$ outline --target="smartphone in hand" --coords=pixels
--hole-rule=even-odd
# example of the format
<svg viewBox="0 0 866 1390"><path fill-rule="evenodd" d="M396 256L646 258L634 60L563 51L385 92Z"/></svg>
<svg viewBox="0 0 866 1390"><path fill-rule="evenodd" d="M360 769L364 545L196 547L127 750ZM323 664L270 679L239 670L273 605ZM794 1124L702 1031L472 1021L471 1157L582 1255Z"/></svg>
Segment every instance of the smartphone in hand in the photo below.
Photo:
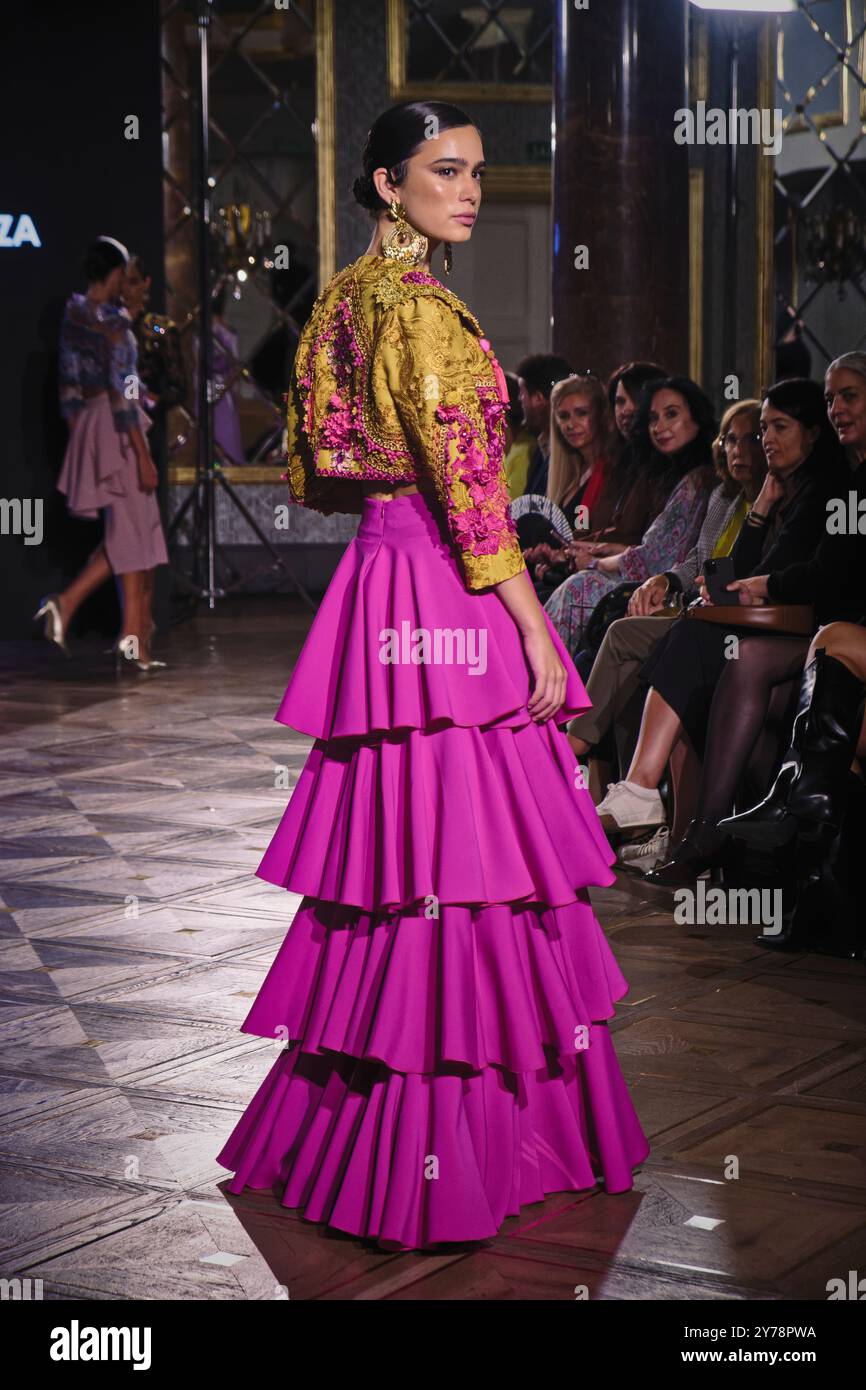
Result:
<svg viewBox="0 0 866 1390"><path fill-rule="evenodd" d="M728 592L726 586L737 578L735 571L732 557L728 556L714 560L708 559L704 564L703 570L706 587L713 604L721 606L735 605L738 601L736 592Z"/></svg>

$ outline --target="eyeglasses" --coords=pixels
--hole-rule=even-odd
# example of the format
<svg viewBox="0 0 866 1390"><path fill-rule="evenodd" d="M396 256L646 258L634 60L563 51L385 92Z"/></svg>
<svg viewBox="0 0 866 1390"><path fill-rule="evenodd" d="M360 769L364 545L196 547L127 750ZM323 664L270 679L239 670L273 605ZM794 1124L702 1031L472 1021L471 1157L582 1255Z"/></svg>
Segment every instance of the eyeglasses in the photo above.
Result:
<svg viewBox="0 0 866 1390"><path fill-rule="evenodd" d="M744 444L748 442L761 444L762 438L760 431L751 432L740 436L738 436L729 430L725 435L719 437L719 442L724 449L732 449L739 443Z"/></svg>

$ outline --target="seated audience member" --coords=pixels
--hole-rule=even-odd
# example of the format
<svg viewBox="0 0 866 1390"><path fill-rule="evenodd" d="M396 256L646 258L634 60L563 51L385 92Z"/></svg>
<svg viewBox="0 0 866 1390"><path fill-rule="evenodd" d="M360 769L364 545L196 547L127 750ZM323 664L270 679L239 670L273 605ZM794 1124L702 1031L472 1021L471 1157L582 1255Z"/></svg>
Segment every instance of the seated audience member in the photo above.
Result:
<svg viewBox="0 0 866 1390"><path fill-rule="evenodd" d="M533 577L543 582L550 592L570 574L586 566L592 559L616 553L640 541L644 533L663 507L667 496L660 479L644 469L631 441L631 428L642 391L648 383L664 378L667 374L664 369L651 362L635 362L622 365L610 378L606 387L609 405L616 427L614 455L609 486L611 496L614 500L613 511L608 524L593 524L592 529L579 533L572 542L561 549L553 546L537 551L529 568Z"/></svg>
<svg viewBox="0 0 866 1390"><path fill-rule="evenodd" d="M648 454L639 454L632 444L631 433L642 394L650 383L668 378L669 373L656 363L639 361L626 364L617 369L609 379L607 389L620 441L614 476L617 498L610 525L592 533L584 539L603 548L594 549L589 558L612 554L638 542L664 506L667 499L663 478L642 467Z"/></svg>
<svg viewBox="0 0 866 1390"><path fill-rule="evenodd" d="M594 519L603 524L611 518L615 499L611 491L615 427L603 385L596 377L570 376L557 383L551 394L551 449L546 497L560 508L573 534L588 530ZM549 520L540 511L527 513L518 519L517 528L527 566L532 574L533 564L542 556L564 549L565 541L554 530Z"/></svg>
<svg viewBox="0 0 866 1390"><path fill-rule="evenodd" d="M526 427L536 440L536 448L531 458L524 493L546 496L550 445L550 395L556 382L571 375L571 369L565 359L555 354L534 354L524 357L518 364L516 370L519 386L520 402Z"/></svg>
<svg viewBox="0 0 866 1390"><path fill-rule="evenodd" d="M791 678L802 661L809 639L777 633L766 636L744 630L738 638L737 660L727 660L730 634L728 627L686 618L671 626L641 671L649 686L637 748L625 780L612 786L598 810L615 825L650 823L663 814L657 787L675 742L685 733L702 756L711 712L729 666L749 670L755 658L765 661L775 683ZM843 456L835 433L829 426L820 387L815 382L794 380L778 384L769 390L762 405L761 426L768 466L767 478L731 552L736 574L745 567L787 565L812 555L825 529L827 499L837 494L843 482ZM701 789L701 805L723 798L716 820L727 811L744 766L734 755L741 710L720 702L713 757L706 750ZM727 837L709 824L701 809L669 861L649 874L651 883L691 882L705 869L721 862L719 851ZM756 557L754 531L761 533Z"/></svg>
<svg viewBox="0 0 866 1390"><path fill-rule="evenodd" d="M729 555L766 473L766 461L760 441L760 401L744 400L731 405L723 416L718 439L713 443L713 456L719 483L712 493L698 541L681 565L666 573L649 577L631 596L628 616L611 623L587 680L587 693L592 702L591 709L573 718L568 727L568 737L579 758L586 757L608 732L639 690L641 667L657 643L666 635L670 621L679 614L679 602L686 604L698 595L694 585L706 559ZM678 606L666 606L674 597Z"/></svg>
<svg viewBox="0 0 866 1390"><path fill-rule="evenodd" d="M505 377L509 395L509 404L505 419L506 437L505 441L506 449L504 467L509 496L513 499L524 494L531 459L536 447L535 439L525 422L520 397L519 381L515 373L505 372Z"/></svg>
<svg viewBox="0 0 866 1390"><path fill-rule="evenodd" d="M719 822L719 829L763 851L780 851L792 845L794 902L780 933L756 937L759 944L776 949L809 949L850 958L862 958L866 949L866 919L862 898L863 849L866 844L866 789L861 772L866 765L866 615L857 623L835 622L821 628L812 640L801 680L790 744L769 794L755 807Z"/></svg>
<svg viewBox="0 0 866 1390"><path fill-rule="evenodd" d="M558 586L544 607L570 653L577 654L588 621L599 600L625 580L641 581L682 562L697 541L715 479L712 463L712 441L718 430L712 406L702 389L686 377L670 377L653 384L642 398L633 427L633 439L645 469L650 469L668 493L665 506L642 537L641 543L610 555L591 559L587 566Z"/></svg>
<svg viewBox="0 0 866 1390"><path fill-rule="evenodd" d="M737 581L731 587L742 604L814 602L822 614L834 613L837 619L820 628L811 641L801 682L791 742L769 794L755 807L717 821L717 829L762 850L777 850L795 842L796 891L794 912L779 936L757 938L762 945L786 949L808 948L846 956L862 956L866 942L866 918L862 904L862 854L866 836L866 787L849 771L854 754L866 765L866 720L863 713L866 657L866 531L859 528L866 509L866 352L851 352L832 361L824 379L829 418L847 454L848 471L841 494L828 507L828 525L813 559L777 572ZM738 713L739 748L733 752L741 762L760 739L765 699L760 683L754 681L743 721ZM725 697L736 698L737 690L729 683Z"/></svg>

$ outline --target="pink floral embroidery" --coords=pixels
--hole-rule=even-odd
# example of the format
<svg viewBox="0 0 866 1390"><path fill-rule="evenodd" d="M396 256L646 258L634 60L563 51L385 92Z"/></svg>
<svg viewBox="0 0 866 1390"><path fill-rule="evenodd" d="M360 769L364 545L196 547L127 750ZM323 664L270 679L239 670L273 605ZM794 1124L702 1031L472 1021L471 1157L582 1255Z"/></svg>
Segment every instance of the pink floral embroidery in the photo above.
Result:
<svg viewBox="0 0 866 1390"><path fill-rule="evenodd" d="M384 446L370 435L364 423L360 403L364 397L366 363L354 331L350 301L345 297L336 304L332 317L315 339L308 353L306 369L297 378L304 406L303 419L304 430L310 438L316 438L314 415L313 372L317 354L324 349L331 365L338 390L332 393L328 402L329 414L322 420L314 450L313 467L317 468L319 452L325 447L332 455L328 468L328 476L413 481L415 472L406 473L406 464L414 468L409 451ZM384 456L399 470L395 475L393 467L376 467L368 462L370 454Z"/></svg>
<svg viewBox="0 0 866 1390"><path fill-rule="evenodd" d="M365 425L362 411L368 367L354 331L350 298L340 299L298 368L297 384L303 407L303 428L313 443L313 470L318 471L318 455L323 448L329 452L326 476L416 481L420 470L408 448L390 448L371 437ZM502 468L504 451L502 423L507 398L500 394L499 372L487 340L480 340L493 364L494 384L480 379L475 385L483 425L462 407L438 405L434 414L444 427L441 441L443 470L442 479L451 535L462 550L477 557L491 555L515 544L517 536ZM326 352L335 384L320 419L316 419L316 401L313 387L317 359ZM401 277L404 282L444 287L435 278L421 271L409 271ZM452 489L455 482L464 486L471 505L459 508ZM370 458L385 459L378 468Z"/></svg>
<svg viewBox="0 0 866 1390"><path fill-rule="evenodd" d="M431 275L422 271L416 270L407 272L401 276L401 280L405 283L420 284L443 287L441 282Z"/></svg>
<svg viewBox="0 0 866 1390"><path fill-rule="evenodd" d="M502 472L503 443L500 425L504 407L496 391L484 383L477 383L476 389L481 407L486 439L482 441L473 421L461 407L439 405L435 415L446 427L443 442L446 478L463 482L474 506L457 511L449 493L450 522L453 535L462 548L476 556L493 555L518 535L510 510L510 500ZM449 444L456 443L456 458L451 461Z"/></svg>

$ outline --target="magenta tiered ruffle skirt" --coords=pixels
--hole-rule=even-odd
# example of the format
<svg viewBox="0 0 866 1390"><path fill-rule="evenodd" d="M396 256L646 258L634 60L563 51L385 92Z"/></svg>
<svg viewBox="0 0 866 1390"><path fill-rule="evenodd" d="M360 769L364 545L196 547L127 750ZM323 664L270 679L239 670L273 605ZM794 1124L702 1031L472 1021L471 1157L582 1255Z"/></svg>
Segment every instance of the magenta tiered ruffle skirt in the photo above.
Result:
<svg viewBox="0 0 866 1390"><path fill-rule="evenodd" d="M364 502L361 523L328 588L275 718L316 740L257 875L304 898L241 1030L286 1044L217 1157L234 1174L227 1189L276 1188L282 1205L316 1221L405 1250L492 1237L509 1215L555 1191L589 1189L601 1180L608 1193L626 1191L649 1148L617 1061L606 1022L628 987L590 905L588 886L613 883L612 854L562 728L533 722L526 708L533 684L518 629L495 591L468 592L437 515L421 493ZM545 619L569 678L558 725L590 706L584 687L557 633Z"/></svg>

